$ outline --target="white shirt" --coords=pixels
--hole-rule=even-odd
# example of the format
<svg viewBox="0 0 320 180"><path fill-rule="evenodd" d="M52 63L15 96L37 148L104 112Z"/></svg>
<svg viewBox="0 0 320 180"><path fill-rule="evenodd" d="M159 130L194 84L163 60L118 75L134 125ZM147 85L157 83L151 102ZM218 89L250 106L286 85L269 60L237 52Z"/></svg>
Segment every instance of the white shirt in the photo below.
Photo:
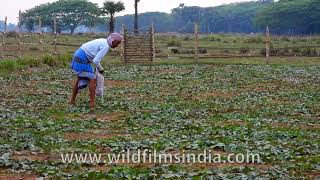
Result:
<svg viewBox="0 0 320 180"><path fill-rule="evenodd" d="M103 69L100 63L109 50L110 49L110 45L108 43L107 39L103 38L99 39L98 39L90 41L82 45L81 48L82 49L84 50L90 61L94 63L98 69L99 71Z"/></svg>

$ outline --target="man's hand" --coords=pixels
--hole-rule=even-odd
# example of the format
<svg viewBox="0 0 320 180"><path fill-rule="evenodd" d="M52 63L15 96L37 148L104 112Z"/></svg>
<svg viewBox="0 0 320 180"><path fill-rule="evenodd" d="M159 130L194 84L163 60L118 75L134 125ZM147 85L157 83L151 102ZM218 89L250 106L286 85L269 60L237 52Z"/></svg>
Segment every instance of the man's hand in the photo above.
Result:
<svg viewBox="0 0 320 180"><path fill-rule="evenodd" d="M99 73L103 75L104 74L104 70L97 71L99 72Z"/></svg>

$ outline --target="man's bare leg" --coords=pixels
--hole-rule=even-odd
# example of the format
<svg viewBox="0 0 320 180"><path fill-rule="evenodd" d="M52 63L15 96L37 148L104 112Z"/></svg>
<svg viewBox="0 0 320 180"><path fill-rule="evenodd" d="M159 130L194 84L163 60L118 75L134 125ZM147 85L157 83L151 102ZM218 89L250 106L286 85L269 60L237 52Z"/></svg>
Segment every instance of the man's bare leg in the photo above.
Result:
<svg viewBox="0 0 320 180"><path fill-rule="evenodd" d="M78 87L79 79L77 76L77 79L73 87L72 91L72 95L70 100L70 104L73 105L75 105L76 95L77 97L78 91Z"/></svg>
<svg viewBox="0 0 320 180"><path fill-rule="evenodd" d="M96 86L97 80L95 79L90 79L89 84L89 88L90 104L90 108L92 111L95 105L95 94L96 96L95 92L96 90Z"/></svg>

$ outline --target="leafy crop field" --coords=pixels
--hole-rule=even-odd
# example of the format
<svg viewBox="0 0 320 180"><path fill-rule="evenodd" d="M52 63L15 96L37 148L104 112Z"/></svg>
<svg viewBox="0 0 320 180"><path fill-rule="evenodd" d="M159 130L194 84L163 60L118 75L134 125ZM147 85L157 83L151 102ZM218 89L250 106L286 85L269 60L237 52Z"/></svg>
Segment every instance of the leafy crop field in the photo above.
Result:
<svg viewBox="0 0 320 180"><path fill-rule="evenodd" d="M67 104L71 91L72 75L70 69L45 67L28 69L11 75L0 77L1 88L0 121L0 178L31 178L45 176L54 178L71 177L98 179L103 178L199 178L203 177L224 178L252 178L256 177L275 178L301 177L314 178L320 175L320 125L320 66L268 65L179 64L165 65L108 65L106 72L106 91L103 99L99 99L94 113L89 112L87 91L81 92L76 107L71 107ZM114 164L92 164L62 163L60 154L73 152L106 154L112 152L118 152L128 148L134 151L138 149L154 149L160 152L173 153L184 151L189 152L200 152L205 148L224 157L231 153L255 152L261 155L262 163L258 164L243 163L239 164L228 163L218 164Z"/></svg>

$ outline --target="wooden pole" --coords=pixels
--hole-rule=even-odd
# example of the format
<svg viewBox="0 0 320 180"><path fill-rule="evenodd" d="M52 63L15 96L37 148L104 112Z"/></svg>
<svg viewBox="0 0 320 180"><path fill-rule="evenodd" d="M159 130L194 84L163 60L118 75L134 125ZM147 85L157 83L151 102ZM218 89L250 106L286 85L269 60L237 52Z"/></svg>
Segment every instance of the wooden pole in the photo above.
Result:
<svg viewBox="0 0 320 180"><path fill-rule="evenodd" d="M38 23L39 29L39 33L42 34L42 24L41 17L38 17Z"/></svg>
<svg viewBox="0 0 320 180"><path fill-rule="evenodd" d="M4 33L7 33L7 16L5 16L4 27Z"/></svg>
<svg viewBox="0 0 320 180"><path fill-rule="evenodd" d="M270 56L270 35L269 28L267 25L266 30L266 58L269 58ZM267 62L268 64L268 61Z"/></svg>
<svg viewBox="0 0 320 180"><path fill-rule="evenodd" d="M124 37L123 44L123 57L124 61L123 59L124 63L126 63L127 59L126 54L126 50L127 46L126 48L127 40L128 33L127 29L124 28L124 34L123 39Z"/></svg>
<svg viewBox="0 0 320 180"><path fill-rule="evenodd" d="M195 33L194 31L195 35L195 60L197 63L198 59L198 55L199 41L198 33L199 29L199 26L196 22L195 27Z"/></svg>
<svg viewBox="0 0 320 180"><path fill-rule="evenodd" d="M150 35L151 35L151 40L150 44L151 43L150 47L151 47L150 51L151 55L151 61L154 62L155 60L155 54L156 56L155 47L155 33L154 24L152 23Z"/></svg>
<svg viewBox="0 0 320 180"><path fill-rule="evenodd" d="M21 10L19 10L18 25L18 56L21 57Z"/></svg>
<svg viewBox="0 0 320 180"><path fill-rule="evenodd" d="M124 38L121 44L121 57L123 64L125 61L124 54L125 56L124 51L124 46L125 42L124 44ZM122 26L122 30L121 30L123 35L123 39L125 35L125 28L123 23Z"/></svg>
<svg viewBox="0 0 320 180"><path fill-rule="evenodd" d="M0 58L4 58L5 45L5 41L7 29L7 16L5 16L4 25L4 31L1 35L1 43L0 54Z"/></svg>
<svg viewBox="0 0 320 180"><path fill-rule="evenodd" d="M0 51L0 59L4 58L4 33L1 33L1 38Z"/></svg>
<svg viewBox="0 0 320 180"><path fill-rule="evenodd" d="M43 52L42 39L42 24L41 17L38 17L39 32L39 41L40 51Z"/></svg>
<svg viewBox="0 0 320 180"><path fill-rule="evenodd" d="M54 54L57 54L57 44L56 46L57 40L57 25L56 16L54 16L54 43L53 41L54 48Z"/></svg>

